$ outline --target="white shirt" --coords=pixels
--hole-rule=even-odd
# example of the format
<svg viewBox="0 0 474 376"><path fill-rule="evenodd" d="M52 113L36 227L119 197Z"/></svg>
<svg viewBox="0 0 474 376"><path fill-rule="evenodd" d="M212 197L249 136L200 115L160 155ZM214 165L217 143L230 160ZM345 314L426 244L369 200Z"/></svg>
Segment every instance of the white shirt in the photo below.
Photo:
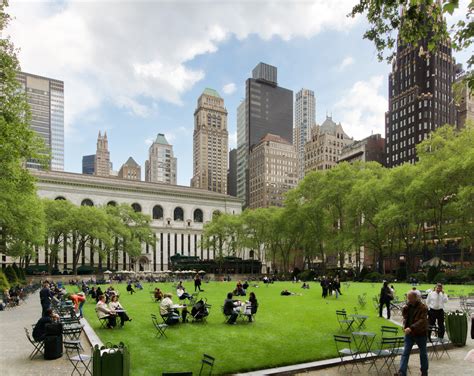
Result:
<svg viewBox="0 0 474 376"><path fill-rule="evenodd" d="M428 306L428 308L436 310L443 309L445 304L448 300L448 297L442 292L439 293L435 291L433 291L428 294L426 302Z"/></svg>

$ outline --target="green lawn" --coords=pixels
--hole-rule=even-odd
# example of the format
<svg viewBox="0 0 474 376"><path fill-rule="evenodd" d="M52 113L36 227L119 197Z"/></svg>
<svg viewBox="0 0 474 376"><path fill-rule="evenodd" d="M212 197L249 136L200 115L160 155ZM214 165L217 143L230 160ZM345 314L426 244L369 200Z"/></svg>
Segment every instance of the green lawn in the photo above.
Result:
<svg viewBox="0 0 474 376"><path fill-rule="evenodd" d="M384 319L379 318L372 304L372 297L380 291L381 284L359 283L350 283L349 287L342 285L342 295L337 301L334 296L322 300L320 285L310 282L311 290L301 290L300 285L287 282L279 282L267 287L260 282L259 288L249 288L249 291L255 291L259 304L259 310L255 322L240 321L234 326L225 324L221 309L226 293L234 288L236 282L212 282L204 285L202 294L212 306L207 323L188 323L170 327L167 331L168 338L157 339L150 318L151 313L159 314L158 303L152 302L149 291L156 286L165 291L172 291L171 284L145 284L144 289L131 296L125 292L126 284L113 285L121 294L121 301L133 320L122 329L118 328L113 330L101 329L94 311L95 305L89 299L84 308L86 317L103 342L123 342L130 348L132 373L134 376L143 375L159 375L164 371L170 372L187 371L199 372L201 356L204 352L216 357L215 374L227 374L318 360L337 356L332 335L341 331L336 319L335 310L344 308L351 314L356 306L360 312L370 316L367 322L367 330L380 333L380 326L388 322ZM358 306L357 295L367 293L367 305L363 310ZM411 287L406 284L396 284L396 294L402 296ZM304 294L301 296L279 296L283 289ZM474 288L446 287L446 289L472 291ZM193 284L189 282L184 284L191 293ZM419 288L430 288L428 284Z"/></svg>

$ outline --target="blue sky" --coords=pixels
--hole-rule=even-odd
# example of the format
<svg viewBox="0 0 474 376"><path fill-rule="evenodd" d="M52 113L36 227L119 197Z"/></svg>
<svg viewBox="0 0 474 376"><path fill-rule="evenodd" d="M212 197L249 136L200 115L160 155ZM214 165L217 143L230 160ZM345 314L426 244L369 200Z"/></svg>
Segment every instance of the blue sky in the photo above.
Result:
<svg viewBox="0 0 474 376"><path fill-rule="evenodd" d="M345 17L354 1L260 1L221 2L201 1L190 2L176 1L126 2L117 7L108 2L83 3L67 1L47 3L17 2L10 11L16 17L8 31L17 47L21 48L20 61L24 71L64 80L66 108L65 170L80 173L82 155L93 154L98 131L107 131L112 162L116 171L131 155L142 167L147 157L149 142L159 133L164 133L173 145L178 162L178 184L188 185L192 174L192 149L193 117L197 98L205 87L215 88L224 98L228 113L230 146L235 148L236 109L244 94L245 82L254 66L261 61L277 66L279 85L296 91L303 87L314 90L317 103L316 114L317 122L323 122L327 111L353 138L361 138L373 132L383 133L384 115L387 105L387 79L390 68L386 62L377 62L374 46L361 38L366 26L363 19L350 20Z"/></svg>

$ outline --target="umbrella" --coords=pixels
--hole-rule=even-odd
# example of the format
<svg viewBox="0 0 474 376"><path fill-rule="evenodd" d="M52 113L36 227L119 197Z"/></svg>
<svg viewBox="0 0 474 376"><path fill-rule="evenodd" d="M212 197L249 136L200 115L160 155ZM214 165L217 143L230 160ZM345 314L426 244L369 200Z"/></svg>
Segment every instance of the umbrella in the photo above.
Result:
<svg viewBox="0 0 474 376"><path fill-rule="evenodd" d="M203 270L201 270L197 273L203 274L207 273Z"/></svg>
<svg viewBox="0 0 474 376"><path fill-rule="evenodd" d="M438 257L434 257L422 263L422 266L425 267L432 267L430 266L438 267L443 266L450 267L451 265L449 262L445 261Z"/></svg>
<svg viewBox="0 0 474 376"><path fill-rule="evenodd" d="M106 274L111 274L113 273L109 270L107 270L103 273Z"/></svg>

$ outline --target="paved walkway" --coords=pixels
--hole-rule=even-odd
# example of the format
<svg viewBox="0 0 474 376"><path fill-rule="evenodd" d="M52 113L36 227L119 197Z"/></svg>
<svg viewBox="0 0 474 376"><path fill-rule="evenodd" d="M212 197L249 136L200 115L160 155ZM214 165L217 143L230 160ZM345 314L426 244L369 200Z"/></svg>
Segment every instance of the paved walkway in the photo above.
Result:
<svg viewBox="0 0 474 376"><path fill-rule="evenodd" d="M432 359L429 353L429 374L432 376L443 376L447 375L466 376L474 376L474 363L463 360L469 351L474 348L474 341L470 337L470 326L471 320L469 320L468 337L466 346L461 348L454 347L449 350L450 359L444 354L441 359ZM336 358L308 363L257 371L246 373L241 375L253 376L274 375L340 376L343 375L348 375L351 368L350 364L346 370L342 367L338 368L340 358ZM419 354L412 354L410 358L409 367L412 375L419 375ZM373 368L369 371L369 365L358 363L359 373L354 367L354 374L359 375L377 375L377 371ZM453 299L448 302L447 310L454 310L459 309L459 299ZM402 320L400 316L392 315L392 321L396 324L401 325ZM392 369L383 375L392 375L396 372Z"/></svg>
<svg viewBox="0 0 474 376"><path fill-rule="evenodd" d="M60 376L69 375L73 369L65 354L61 358L54 360L46 360L40 355L36 356L33 360L28 359L33 348L26 337L24 327L26 327L31 331L31 325L36 323L41 313L38 291L28 297L20 306L4 311L0 311L0 375L5 376ZM90 345L86 339L82 338L83 346L86 352L90 350Z"/></svg>

